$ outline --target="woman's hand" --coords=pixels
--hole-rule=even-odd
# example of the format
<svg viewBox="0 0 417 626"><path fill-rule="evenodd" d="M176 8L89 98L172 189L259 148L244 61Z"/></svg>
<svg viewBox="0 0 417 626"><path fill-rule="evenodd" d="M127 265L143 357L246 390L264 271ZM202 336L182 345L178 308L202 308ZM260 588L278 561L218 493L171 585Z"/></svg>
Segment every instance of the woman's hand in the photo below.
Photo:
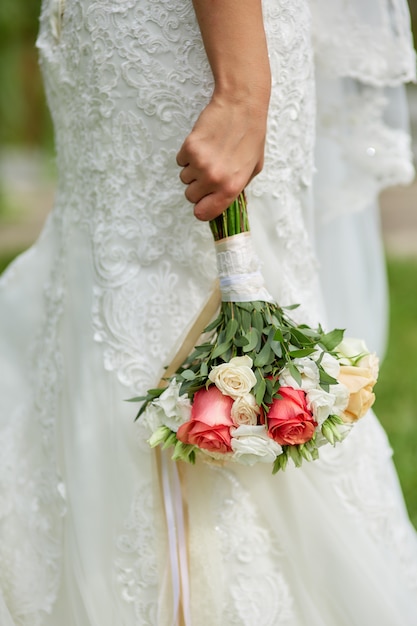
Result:
<svg viewBox="0 0 417 626"><path fill-rule="evenodd" d="M240 100L215 94L210 102L200 115L193 129L184 142L177 156L177 162L182 168L180 178L187 186L185 196L194 206L194 215L201 220L210 220L222 213L245 187L252 178L262 170L266 129L267 105L270 94L261 92L258 98L241 98Z"/></svg>
<svg viewBox="0 0 417 626"><path fill-rule="evenodd" d="M194 5L208 59L213 73L215 86L211 101L202 112L178 153L177 162L182 169L180 175L182 182L187 185L186 198L193 204L196 217L202 220L210 220L223 212L245 187L252 178L261 171L263 164L267 117L270 93L270 71L267 47L263 23L261 0L193 0Z"/></svg>

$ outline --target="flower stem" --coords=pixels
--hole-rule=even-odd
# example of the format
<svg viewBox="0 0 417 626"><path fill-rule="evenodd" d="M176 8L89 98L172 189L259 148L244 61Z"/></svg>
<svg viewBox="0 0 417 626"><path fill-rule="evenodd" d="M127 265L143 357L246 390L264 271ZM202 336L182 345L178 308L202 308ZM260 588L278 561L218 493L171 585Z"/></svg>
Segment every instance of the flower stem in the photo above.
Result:
<svg viewBox="0 0 417 626"><path fill-rule="evenodd" d="M246 199L243 190L234 201L221 215L210 221L210 226L215 242L243 232L247 232L250 230L247 210Z"/></svg>

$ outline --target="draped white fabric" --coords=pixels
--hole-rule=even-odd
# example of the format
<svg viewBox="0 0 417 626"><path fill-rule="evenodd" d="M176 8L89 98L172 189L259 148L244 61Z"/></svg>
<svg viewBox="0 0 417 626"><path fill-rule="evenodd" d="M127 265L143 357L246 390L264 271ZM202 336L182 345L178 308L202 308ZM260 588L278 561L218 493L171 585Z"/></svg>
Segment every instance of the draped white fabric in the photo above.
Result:
<svg viewBox="0 0 417 626"><path fill-rule="evenodd" d="M167 626L172 623L172 592L167 535L154 454L148 448L141 425L133 422L135 408L123 400L154 385L205 299L216 274L214 248L207 224L196 223L184 198L175 163L175 152L210 93L212 83L190 0L176 4L165 0L65 0L44 0L39 43L49 103L55 123L59 182L55 206L39 241L10 267L0 281L0 621L7 626ZM414 626L417 614L417 541L405 512L384 433L371 412L340 447L326 451L319 462L272 477L268 468L181 467L183 494L187 514L192 626L335 626ZM322 256L322 272L330 275L325 292L332 323L338 316L336 288L356 284L364 258L358 250L356 275L339 273L349 254L339 253L357 242L358 222L351 222L349 234L337 215L327 231L314 207L312 186L315 137L315 85L310 12L306 0L264 0L264 13L274 78L265 168L248 191L254 242L269 292L283 304L299 302L298 317L311 323L324 318L312 230L329 257ZM334 149L341 168L346 157L334 139L329 153L319 108L317 158L321 182L333 177ZM410 77L411 42L405 29L396 31L405 55L396 71L389 69L387 85ZM359 296L345 322L350 326L378 323ZM374 201L375 186L364 179L384 181L378 165L374 177L361 171L362 208ZM368 249L378 249L378 236L370 219L364 239ZM403 153L398 170L411 172L407 155ZM338 205L346 206L343 184L339 184ZM316 194L331 195L316 177ZM359 168L349 164L349 173L356 180ZM315 38L322 28L314 15ZM331 87L324 102L334 102ZM381 302L381 287L376 287L376 301ZM337 127L340 108L331 125Z"/></svg>

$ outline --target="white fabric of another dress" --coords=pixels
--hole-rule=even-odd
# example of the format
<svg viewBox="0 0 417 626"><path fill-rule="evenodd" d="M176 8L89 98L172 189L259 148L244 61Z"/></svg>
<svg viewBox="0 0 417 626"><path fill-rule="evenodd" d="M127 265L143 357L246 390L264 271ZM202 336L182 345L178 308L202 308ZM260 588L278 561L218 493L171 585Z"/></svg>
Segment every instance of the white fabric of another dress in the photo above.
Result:
<svg viewBox="0 0 417 626"><path fill-rule="evenodd" d="M154 461L142 425L132 426L132 408L122 400L155 385L205 299L216 275L214 248L208 226L194 221L179 179L174 155L211 93L212 81L190 1L152 0L43 0L39 45L49 103L55 125L59 181L54 210L38 243L14 263L0 280L0 388L0 619L5 626L160 626L171 623L170 581L167 572L168 547ZM268 468L186 468L182 477L188 517L192 626L255 626L313 626L414 625L417 601L415 592L417 549L391 465L389 445L371 414L340 447L307 468L272 477ZM266 0L263 4L273 78L265 167L248 192L253 239L268 289L280 304L300 303L297 318L313 324L323 316L311 231L314 227L311 185L314 176L315 90L310 8L305 0ZM412 57L408 34L398 30L405 55L397 72L389 73L387 84L409 78L404 63ZM314 16L315 36L332 31ZM357 41L360 34L353 21L351 36ZM406 7L399 0L389 6Z"/></svg>

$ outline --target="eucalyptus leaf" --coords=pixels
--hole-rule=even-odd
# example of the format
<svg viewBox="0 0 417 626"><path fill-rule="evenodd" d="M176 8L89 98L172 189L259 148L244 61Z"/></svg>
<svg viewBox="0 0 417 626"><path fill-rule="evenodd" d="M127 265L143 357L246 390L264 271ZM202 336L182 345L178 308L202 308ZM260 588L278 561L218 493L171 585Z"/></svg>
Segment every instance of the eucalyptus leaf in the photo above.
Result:
<svg viewBox="0 0 417 626"><path fill-rule="evenodd" d="M266 389L266 383L264 378L263 377L255 387L255 396L256 402L259 406L262 404Z"/></svg>
<svg viewBox="0 0 417 626"><path fill-rule="evenodd" d="M264 328L264 322L263 317L259 311L256 310L252 313L251 317L251 321L252 327L256 329L257 330L259 334L261 334Z"/></svg>
<svg viewBox="0 0 417 626"><path fill-rule="evenodd" d="M196 375L191 369L185 369L181 374L181 375L184 380L191 381L195 379Z"/></svg>
<svg viewBox="0 0 417 626"><path fill-rule="evenodd" d="M289 371L291 375L301 388L302 379L301 375L299 371L295 365L290 361L287 364Z"/></svg>
<svg viewBox="0 0 417 626"><path fill-rule="evenodd" d="M233 337L235 336L236 332L238 329L238 323L236 319L233 318L228 321L226 328L225 337L225 342L230 342Z"/></svg>
<svg viewBox="0 0 417 626"><path fill-rule="evenodd" d="M337 379L336 379L330 375L321 367L319 367L320 381L320 383L328 384L331 385L338 384L338 383Z"/></svg>
<svg viewBox="0 0 417 626"><path fill-rule="evenodd" d="M271 361L273 360L273 353L269 344L267 343L266 342L262 349L257 355L254 362L254 366L262 368L263 367Z"/></svg>
<svg viewBox="0 0 417 626"><path fill-rule="evenodd" d="M284 338L281 329L277 328L274 335L274 340L281 343L284 343Z"/></svg>
<svg viewBox="0 0 417 626"><path fill-rule="evenodd" d="M223 355L231 346L230 342L226 342L216 346L211 355L211 359L214 359Z"/></svg>
<svg viewBox="0 0 417 626"><path fill-rule="evenodd" d="M248 340L245 336L241 336L236 338L233 340L234 345L238 347L243 347L247 345L248 344Z"/></svg>
<svg viewBox="0 0 417 626"><path fill-rule="evenodd" d="M300 358L308 356L315 352L315 348L302 348L304 349L299 349L291 350L290 353L291 358Z"/></svg>
<svg viewBox="0 0 417 626"><path fill-rule="evenodd" d="M203 332L206 333L211 331L217 328L221 323L223 319L223 314L221 314L205 328Z"/></svg>
<svg viewBox="0 0 417 626"><path fill-rule="evenodd" d="M343 339L344 334L345 330L343 329L336 329L322 336L320 342L328 351L332 351L335 347L339 345Z"/></svg>
<svg viewBox="0 0 417 626"><path fill-rule="evenodd" d="M248 342L243 348L243 352L248 352L252 350L254 350L258 343L260 336L260 335L256 328L251 328L249 332L245 334L245 338L246 338Z"/></svg>

